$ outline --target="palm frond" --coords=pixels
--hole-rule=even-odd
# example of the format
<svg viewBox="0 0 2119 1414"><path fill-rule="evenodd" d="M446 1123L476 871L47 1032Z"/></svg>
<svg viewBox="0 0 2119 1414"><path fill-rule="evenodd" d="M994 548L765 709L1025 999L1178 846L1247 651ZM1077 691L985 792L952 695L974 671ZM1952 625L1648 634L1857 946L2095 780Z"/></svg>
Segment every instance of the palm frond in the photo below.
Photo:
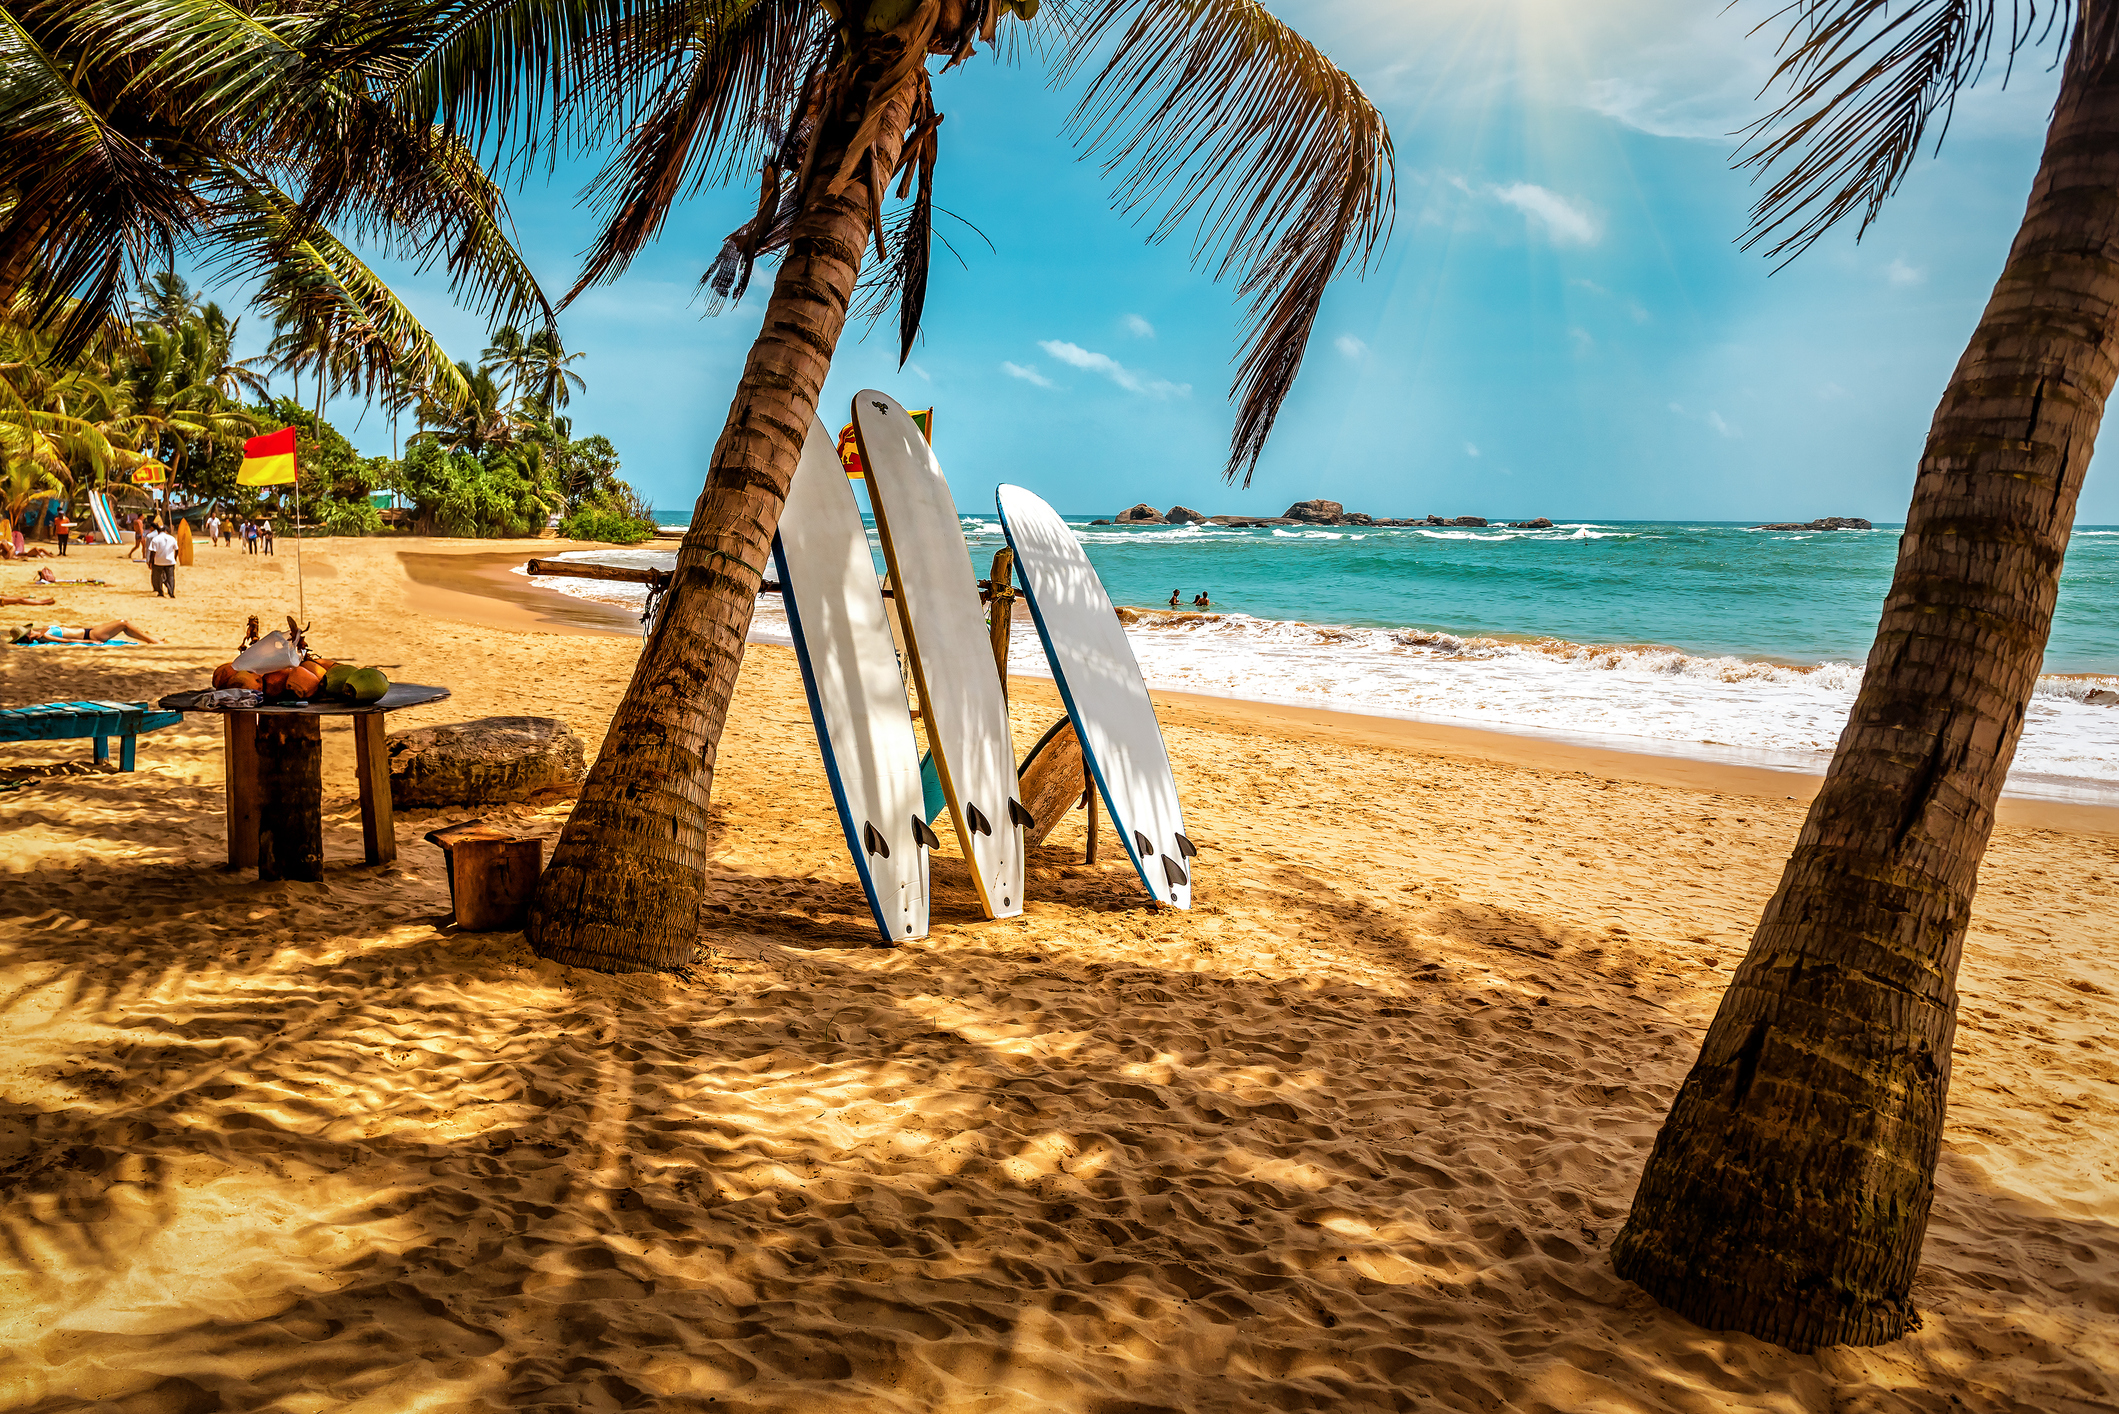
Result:
<svg viewBox="0 0 2119 1414"><path fill-rule="evenodd" d="M2000 0L1791 0L1756 27L1780 26L1779 62L1766 88L1786 91L1777 107L1747 131L1735 165L1775 177L1754 206L1741 246L1746 250L1765 243L1767 256L1784 265L1858 210L1858 240L1902 181L1932 128L1937 145L1946 133L1957 96L1980 79L1998 48L2010 65L2019 51L2052 43L2065 47L2074 29L2075 0L2008 0L2005 24Z"/></svg>
<svg viewBox="0 0 2119 1414"><path fill-rule="evenodd" d="M1115 198L1122 213L1160 208L1150 239L1193 228L1193 255L1220 279L1234 276L1250 302L1246 348L1231 394L1239 407L1225 476L1247 484L1298 370L1327 284L1345 267L1363 268L1391 227L1395 196L1391 140L1384 120L1356 83L1256 0L1065 0L1056 7L1065 39L1054 77L1062 82L1100 64L1070 119L1070 128L1117 178Z"/></svg>

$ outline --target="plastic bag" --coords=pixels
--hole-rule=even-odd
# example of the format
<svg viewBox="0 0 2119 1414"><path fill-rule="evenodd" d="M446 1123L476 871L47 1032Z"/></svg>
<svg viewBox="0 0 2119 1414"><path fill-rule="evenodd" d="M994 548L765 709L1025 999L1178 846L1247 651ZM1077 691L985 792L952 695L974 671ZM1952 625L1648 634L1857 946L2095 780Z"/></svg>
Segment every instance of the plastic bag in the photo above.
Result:
<svg viewBox="0 0 2119 1414"><path fill-rule="evenodd" d="M285 632L274 629L237 655L233 661L234 670L262 674L300 665L304 657L303 649L294 643Z"/></svg>

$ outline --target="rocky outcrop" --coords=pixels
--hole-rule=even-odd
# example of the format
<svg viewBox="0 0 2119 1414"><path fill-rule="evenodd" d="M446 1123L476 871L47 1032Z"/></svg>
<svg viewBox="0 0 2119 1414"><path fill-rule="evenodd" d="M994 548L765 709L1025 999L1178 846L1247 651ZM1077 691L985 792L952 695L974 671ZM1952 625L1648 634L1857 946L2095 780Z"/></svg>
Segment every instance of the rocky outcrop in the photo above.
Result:
<svg viewBox="0 0 2119 1414"><path fill-rule="evenodd" d="M1208 517L1197 511L1181 505L1174 505L1164 516L1168 523L1176 525L1195 523L1203 524L1208 522Z"/></svg>
<svg viewBox="0 0 2119 1414"><path fill-rule="evenodd" d="M1540 516L1531 520L1509 523L1509 528L1534 529L1553 529L1553 522L1548 518Z"/></svg>
<svg viewBox="0 0 2119 1414"><path fill-rule="evenodd" d="M1282 515L1287 520L1311 524L1337 524L1345 515L1345 509L1342 503L1323 499L1314 499L1293 504Z"/></svg>
<svg viewBox="0 0 2119 1414"><path fill-rule="evenodd" d="M1207 518L1207 523L1228 528L1259 528L1294 525L1302 523L1283 517L1262 517L1215 516Z"/></svg>
<svg viewBox="0 0 2119 1414"><path fill-rule="evenodd" d="M1875 528L1869 520L1861 518L1823 517L1807 523L1776 523L1754 526L1753 530L1784 531L1869 530Z"/></svg>
<svg viewBox="0 0 2119 1414"><path fill-rule="evenodd" d="M1142 502L1114 517L1116 525L1162 525L1168 523L1162 515L1149 505Z"/></svg>
<svg viewBox="0 0 2119 1414"><path fill-rule="evenodd" d="M553 791L575 792L584 778L584 743L564 722L546 717L506 716L421 728L388 737L390 787L393 805L405 809L512 802Z"/></svg>
<svg viewBox="0 0 2119 1414"><path fill-rule="evenodd" d="M1109 519L1094 519L1088 523L1092 526L1108 526L1114 523Z"/></svg>

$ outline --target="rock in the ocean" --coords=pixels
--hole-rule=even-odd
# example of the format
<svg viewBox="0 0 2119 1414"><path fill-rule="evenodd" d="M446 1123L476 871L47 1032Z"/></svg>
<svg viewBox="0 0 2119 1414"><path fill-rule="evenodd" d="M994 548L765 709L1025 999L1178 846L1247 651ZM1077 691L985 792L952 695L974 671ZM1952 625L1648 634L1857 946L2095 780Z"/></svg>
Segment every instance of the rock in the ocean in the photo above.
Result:
<svg viewBox="0 0 2119 1414"><path fill-rule="evenodd" d="M1175 505L1164 515L1168 523L1179 525L1190 523L1206 524L1209 518L1201 513L1181 505Z"/></svg>
<svg viewBox="0 0 2119 1414"><path fill-rule="evenodd" d="M1553 522L1548 518L1541 516L1527 521L1510 523L1510 528L1539 529L1553 529Z"/></svg>
<svg viewBox="0 0 2119 1414"><path fill-rule="evenodd" d="M1093 526L1107 526L1113 523L1110 519L1094 519L1088 523Z"/></svg>
<svg viewBox="0 0 2119 1414"><path fill-rule="evenodd" d="M1349 513L1343 517L1341 523L1346 525L1367 527L1376 525L1377 521L1373 517L1363 513Z"/></svg>
<svg viewBox="0 0 2119 1414"><path fill-rule="evenodd" d="M549 790L575 791L584 777L584 743L564 722L547 717L505 716L411 730L388 737L390 787L393 804L400 809L519 801Z"/></svg>
<svg viewBox="0 0 2119 1414"><path fill-rule="evenodd" d="M1168 523L1160 513L1145 503L1141 503L1119 514L1115 519L1115 523L1121 525L1134 525L1138 524L1159 525Z"/></svg>
<svg viewBox="0 0 2119 1414"><path fill-rule="evenodd" d="M1488 521L1484 518L1473 516L1459 516L1451 519L1447 523L1453 526L1464 527L1487 527Z"/></svg>
<svg viewBox="0 0 2119 1414"><path fill-rule="evenodd" d="M1336 524L1345 516L1343 503L1322 499L1314 499L1293 504L1283 514L1285 519L1312 524Z"/></svg>
<svg viewBox="0 0 2119 1414"><path fill-rule="evenodd" d="M1822 517L1807 523L1777 523L1755 526L1753 530L1784 531L1870 530L1874 528L1871 522L1862 518Z"/></svg>

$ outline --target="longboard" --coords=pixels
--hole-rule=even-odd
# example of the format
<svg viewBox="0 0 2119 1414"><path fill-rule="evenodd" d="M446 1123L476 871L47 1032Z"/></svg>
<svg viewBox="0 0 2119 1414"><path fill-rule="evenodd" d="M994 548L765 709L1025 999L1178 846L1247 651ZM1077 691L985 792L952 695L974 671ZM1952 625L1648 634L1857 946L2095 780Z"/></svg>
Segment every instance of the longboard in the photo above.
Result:
<svg viewBox="0 0 2119 1414"><path fill-rule="evenodd" d="M997 507L1047 658L1114 831L1153 898L1180 908L1190 907L1193 846L1183 831L1182 813L1166 749L1137 661L1105 590L1078 541L1048 504L1024 488L1004 484L997 490Z"/></svg>
<svg viewBox="0 0 2119 1414"><path fill-rule="evenodd" d="M911 674L919 693L928 744L977 895L989 918L1013 917L1022 910L1025 852L1020 824L1029 817L1018 801L1007 707L960 519L940 468L913 419L893 398L865 389L853 399L854 423L878 532L895 589Z"/></svg>
<svg viewBox="0 0 2119 1414"><path fill-rule="evenodd" d="M929 881L926 842L934 839L923 810L920 756L885 607L857 502L826 428L813 418L772 546L787 615L818 740L851 855L882 938L893 943L928 933Z"/></svg>

